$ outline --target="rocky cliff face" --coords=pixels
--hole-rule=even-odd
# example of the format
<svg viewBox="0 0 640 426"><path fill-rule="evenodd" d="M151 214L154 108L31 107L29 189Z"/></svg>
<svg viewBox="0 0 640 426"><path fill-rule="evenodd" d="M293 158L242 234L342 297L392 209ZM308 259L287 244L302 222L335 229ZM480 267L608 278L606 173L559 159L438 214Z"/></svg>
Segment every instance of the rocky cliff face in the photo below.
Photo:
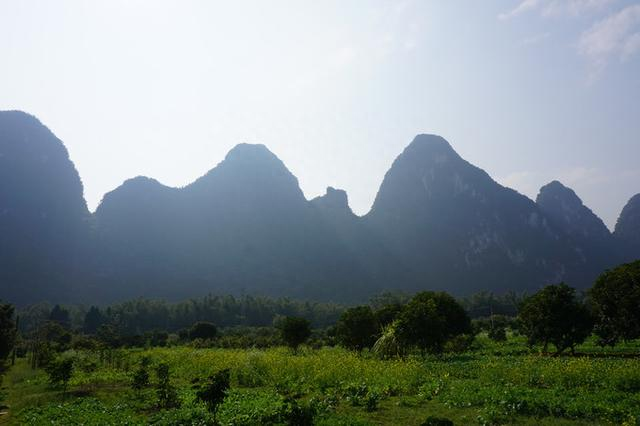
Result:
<svg viewBox="0 0 640 426"><path fill-rule="evenodd" d="M210 293L248 293L341 301L361 301L380 291L439 289L460 295L481 291L533 290L545 284L564 280L576 287L588 287L600 270L626 259L620 252L639 254L640 196L634 197L623 211L613 239L604 225L571 190L554 181L542 189L536 202L495 182L487 173L461 158L441 136L420 135L399 155L386 175L370 212L362 218L352 214L345 191L328 187L326 194L308 201L285 165L263 145L238 144L219 165L185 188L170 188L146 176L130 179L106 195L93 216L88 213L82 195L82 183L61 142L36 119L21 112L0 113L0 278L2 297L18 303L49 301L107 302L140 296L179 299Z"/></svg>
<svg viewBox="0 0 640 426"><path fill-rule="evenodd" d="M18 303L34 299L63 300L68 296L72 284L80 273L80 254L87 237L89 215L83 196L83 188L78 174L61 141L34 117L18 111L0 112L0 279L2 285L1 297Z"/></svg>
<svg viewBox="0 0 640 426"><path fill-rule="evenodd" d="M617 221L615 228L614 235L616 239L624 248L627 260L633 260L640 259L640 194L635 194L628 202L623 209Z"/></svg>
<svg viewBox="0 0 640 426"><path fill-rule="evenodd" d="M585 240L598 241L611 241L611 234L601 219L594 214L582 201L572 189L566 187L556 180L542 187L536 199L536 203L544 213L568 234L572 236Z"/></svg>
<svg viewBox="0 0 640 426"><path fill-rule="evenodd" d="M593 273L587 273L587 277L614 266L622 257L622 251L615 241L611 233L601 219L594 214L582 201L572 189L566 187L556 180L541 188L536 200L536 203L553 224L565 235L567 243L578 256L579 263L571 268L579 270L581 263L583 270L591 270Z"/></svg>
<svg viewBox="0 0 640 426"><path fill-rule="evenodd" d="M241 144L231 150L224 161L193 183L181 189L168 188L149 178L135 178L106 196L95 214L105 260L102 266L105 284L112 281L124 284L120 290L130 297L152 293L179 299L185 294L200 294L210 292L246 292L330 299L339 288L344 298L354 298L353 290L362 287L368 280L368 274L354 257L351 246L338 235L336 221L345 217L334 218L334 200L308 202L304 197L296 179L276 156L262 145Z"/></svg>
<svg viewBox="0 0 640 426"><path fill-rule="evenodd" d="M570 278L569 266L578 262L577 256L565 242L561 231L551 223L537 205L522 195L497 183L485 172L462 159L443 138L433 135L419 135L394 162L384 179L371 211L365 219L374 230L384 236L385 240L413 271L410 286L415 289L426 286L445 289L457 294L483 290L503 291L515 287L530 290L544 284Z"/></svg>

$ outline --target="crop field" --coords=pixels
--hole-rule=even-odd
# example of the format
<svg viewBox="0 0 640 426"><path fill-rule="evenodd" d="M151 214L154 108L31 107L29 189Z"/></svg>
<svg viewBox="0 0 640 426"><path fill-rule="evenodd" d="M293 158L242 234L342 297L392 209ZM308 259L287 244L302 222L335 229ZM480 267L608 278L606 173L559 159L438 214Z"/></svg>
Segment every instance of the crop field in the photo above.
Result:
<svg viewBox="0 0 640 426"><path fill-rule="evenodd" d="M0 418L2 424L67 425L148 424L169 425L188 424L201 425L214 424L213 416L195 396L192 381L225 369L230 369L231 387L216 416L216 421L225 425L290 424L347 425L422 425L429 417L446 418L457 424L505 424L546 425L640 424L640 359L637 344L620 345L615 351L605 351L588 342L579 347L577 356L548 356L530 350L518 336L497 344L480 334L470 350L464 353L382 360L367 352L361 354L340 348L302 349L295 353L285 347L261 350L197 349L187 346L143 349L120 349L107 352L69 351L64 355L75 358L75 367L67 391L51 387L43 370L31 370L26 359L20 359L6 374L3 386L10 412ZM169 365L171 382L177 392L179 407L164 409L158 408L153 372L148 387L137 390L131 388L133 373L144 358L153 366L164 361Z"/></svg>

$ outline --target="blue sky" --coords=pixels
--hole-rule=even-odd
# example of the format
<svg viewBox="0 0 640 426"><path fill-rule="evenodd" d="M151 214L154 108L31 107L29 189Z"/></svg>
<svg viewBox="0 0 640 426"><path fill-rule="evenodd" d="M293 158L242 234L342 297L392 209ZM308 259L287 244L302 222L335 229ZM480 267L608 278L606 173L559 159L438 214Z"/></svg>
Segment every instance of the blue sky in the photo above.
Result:
<svg viewBox="0 0 640 426"><path fill-rule="evenodd" d="M330 185L347 190L352 208L361 215L367 212L392 161L417 133L437 133L448 139L461 156L489 172L496 180L533 198L541 185L557 178L573 189L611 228L625 202L640 189L640 2L619 0L409 1L107 1L0 1L0 109L20 109L36 115L64 141L82 177L89 206L94 209L103 195L129 177L146 174L174 187L187 184L217 164L231 147L240 142L265 143L297 177L308 199L320 194Z"/></svg>

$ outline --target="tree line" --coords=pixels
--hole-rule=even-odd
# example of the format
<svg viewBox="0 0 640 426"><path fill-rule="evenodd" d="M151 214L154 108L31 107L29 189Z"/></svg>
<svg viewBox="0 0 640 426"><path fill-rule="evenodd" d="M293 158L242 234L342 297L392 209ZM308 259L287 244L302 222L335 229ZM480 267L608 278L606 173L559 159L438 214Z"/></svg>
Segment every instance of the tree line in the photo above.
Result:
<svg viewBox="0 0 640 426"><path fill-rule="evenodd" d="M125 346L160 346L170 344L190 344L198 346L245 347L261 347L288 345L294 349L305 342L317 347L328 345L339 345L358 351L369 349L384 357L401 356L411 352L430 353L466 350L478 332L486 331L493 340L505 340L508 327L525 336L530 345L540 345L545 353L553 346L556 353L572 351L589 336L596 334L599 344L613 346L620 342L640 338L640 260L605 272L597 280L593 287L582 296L564 283L546 286L531 296L506 295L501 298L485 293L458 301L447 293L426 291L411 296L400 293L385 293L372 298L369 304L347 308L340 305L303 302L247 296L210 296L174 304L159 301L135 300L101 309L93 306L83 312L80 308L56 306L47 310L41 305L21 311L18 318L12 305L0 304L0 362L11 356L21 356L29 352L32 367L44 366L59 353L69 348L86 349L104 349ZM472 319L473 311L484 305L490 313L488 317ZM518 308L514 317L495 313L512 307Z"/></svg>

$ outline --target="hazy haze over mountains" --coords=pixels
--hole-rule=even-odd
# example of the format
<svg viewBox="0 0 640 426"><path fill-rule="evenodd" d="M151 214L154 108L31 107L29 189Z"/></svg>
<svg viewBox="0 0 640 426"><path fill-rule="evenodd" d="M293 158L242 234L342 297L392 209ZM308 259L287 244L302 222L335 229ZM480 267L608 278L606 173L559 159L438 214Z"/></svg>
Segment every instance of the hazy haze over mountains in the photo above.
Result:
<svg viewBox="0 0 640 426"><path fill-rule="evenodd" d="M495 182L487 173L462 159L445 139L434 135L418 135L396 159L383 180L371 211L361 218L351 213L346 192L329 187L325 195L308 201L288 168L264 145L241 144L232 149L221 163L184 188L170 188L149 177L134 177L105 195L94 215L86 210L80 179L61 141L36 119L22 112L0 112L0 255L3 298L19 303L47 300L103 302L138 296L184 298L209 293L252 293L338 301L362 300L381 290L441 289L460 295L481 291L533 290L545 284L563 281L586 288L604 268L640 256L640 206L636 195L622 212L614 236L572 190L555 181L542 188L536 202Z"/></svg>
<svg viewBox="0 0 640 426"><path fill-rule="evenodd" d="M640 25L638 0L487 0L483 1L355 0L202 1L198 0L111 1L80 4L75 0L39 1L0 1L0 110L27 110L48 125L65 144L82 179L89 211L95 211L104 194L129 178L143 174L171 187L186 186L222 159L238 142L263 143L279 156L297 178L307 199L322 195L328 185L348 191L351 210L362 216L370 210L380 183L396 156L417 133L444 134L459 154L488 172L496 181L534 199L542 185L556 179L575 190L612 231L623 205L638 191L640 146L637 101L640 97Z"/></svg>

